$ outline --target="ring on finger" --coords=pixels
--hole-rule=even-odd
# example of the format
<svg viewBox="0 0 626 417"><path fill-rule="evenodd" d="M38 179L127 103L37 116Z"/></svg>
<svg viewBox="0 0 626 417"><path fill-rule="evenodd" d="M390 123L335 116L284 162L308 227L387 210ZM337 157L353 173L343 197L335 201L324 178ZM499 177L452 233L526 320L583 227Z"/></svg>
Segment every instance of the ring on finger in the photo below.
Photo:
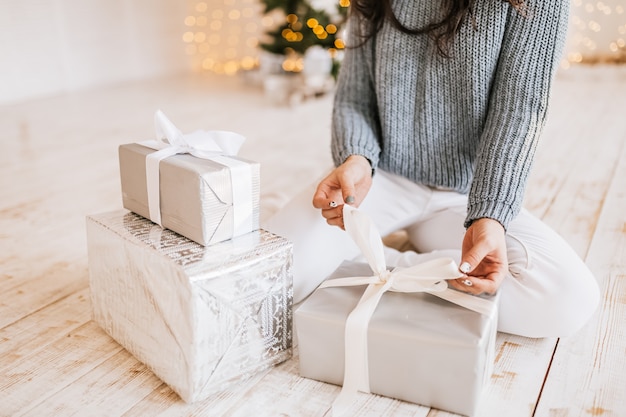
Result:
<svg viewBox="0 0 626 417"><path fill-rule="evenodd" d="M473 286L473 285L472 281L468 279L465 279L461 282L466 286Z"/></svg>

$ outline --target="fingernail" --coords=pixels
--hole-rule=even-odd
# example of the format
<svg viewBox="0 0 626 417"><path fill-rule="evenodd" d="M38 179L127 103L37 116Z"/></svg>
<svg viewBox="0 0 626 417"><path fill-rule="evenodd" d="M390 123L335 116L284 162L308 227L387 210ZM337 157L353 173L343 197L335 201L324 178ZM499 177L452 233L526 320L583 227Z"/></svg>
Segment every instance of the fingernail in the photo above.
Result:
<svg viewBox="0 0 626 417"><path fill-rule="evenodd" d="M355 202L355 197L353 196L347 196L345 200L345 201L347 204L351 204Z"/></svg>
<svg viewBox="0 0 626 417"><path fill-rule="evenodd" d="M469 273L471 269L471 267L469 263L468 262L464 262L460 265L459 270L464 273Z"/></svg>
<svg viewBox="0 0 626 417"><path fill-rule="evenodd" d="M330 203L329 201L329 205L332 209L333 208L337 207L337 203L333 201L331 201Z"/></svg>
<svg viewBox="0 0 626 417"><path fill-rule="evenodd" d="M473 285L472 281L468 280L470 279L466 279L462 281L463 284L467 286L471 286Z"/></svg>

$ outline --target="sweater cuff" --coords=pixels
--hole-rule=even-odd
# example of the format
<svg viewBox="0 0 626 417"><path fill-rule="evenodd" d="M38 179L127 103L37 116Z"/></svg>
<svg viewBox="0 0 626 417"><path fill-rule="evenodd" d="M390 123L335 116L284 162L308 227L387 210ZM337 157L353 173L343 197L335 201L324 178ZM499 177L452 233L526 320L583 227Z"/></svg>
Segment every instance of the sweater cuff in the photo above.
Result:
<svg viewBox="0 0 626 417"><path fill-rule="evenodd" d="M338 152L334 156L334 161L336 166L340 165L349 157L354 155L358 155L362 156L368 160L371 166L372 172L372 177L377 169L378 161L378 155L370 154L362 149L358 151L352 151L344 149Z"/></svg>
<svg viewBox="0 0 626 417"><path fill-rule="evenodd" d="M467 216L464 225L467 229L475 220L482 218L488 218L496 220L504 227L505 231L508 230L509 223L516 217L519 212L519 210L504 202L492 201L479 201L479 202L468 204Z"/></svg>

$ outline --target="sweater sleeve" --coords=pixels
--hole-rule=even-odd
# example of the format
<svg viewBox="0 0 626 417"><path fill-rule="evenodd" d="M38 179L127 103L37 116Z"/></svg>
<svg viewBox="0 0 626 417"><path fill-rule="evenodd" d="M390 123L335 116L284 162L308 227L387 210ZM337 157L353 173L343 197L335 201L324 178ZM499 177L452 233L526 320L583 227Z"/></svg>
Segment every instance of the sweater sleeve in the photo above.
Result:
<svg viewBox="0 0 626 417"><path fill-rule="evenodd" d="M569 0L527 0L525 12L520 13L510 7L495 75L489 99L489 109L481 136L474 171L474 175L468 199L468 212L466 220L466 228L474 220L484 217L496 219L506 228L522 207L524 192L538 141L546 116L551 85L562 51L568 24Z"/></svg>
<svg viewBox="0 0 626 417"><path fill-rule="evenodd" d="M331 147L334 163L339 166L348 156L356 154L364 156L371 162L372 169L376 168L379 160L380 148L378 138L380 133L378 111L373 84L373 46L375 42L374 37L370 38L367 42L361 45L362 41L356 33L356 27L358 23L354 17L350 17L347 25L349 46L345 51L345 55L339 73L337 90L335 94L332 121L332 136Z"/></svg>

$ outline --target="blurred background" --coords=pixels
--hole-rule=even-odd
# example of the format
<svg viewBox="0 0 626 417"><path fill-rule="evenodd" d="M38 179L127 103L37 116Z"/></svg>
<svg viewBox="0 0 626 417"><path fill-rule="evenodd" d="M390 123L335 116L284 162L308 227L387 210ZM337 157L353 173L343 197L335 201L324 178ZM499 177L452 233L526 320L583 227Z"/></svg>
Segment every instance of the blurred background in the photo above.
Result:
<svg viewBox="0 0 626 417"><path fill-rule="evenodd" d="M343 44L342 31L349 0L16 0L0 0L0 104L9 104L31 99L134 80L163 77L185 73L208 73L240 78L251 85L261 86L274 101L296 101L304 97L323 93L332 88L332 76L340 61ZM626 0L572 0L572 12L566 50L560 69L563 73L579 66L616 65L626 63Z"/></svg>

